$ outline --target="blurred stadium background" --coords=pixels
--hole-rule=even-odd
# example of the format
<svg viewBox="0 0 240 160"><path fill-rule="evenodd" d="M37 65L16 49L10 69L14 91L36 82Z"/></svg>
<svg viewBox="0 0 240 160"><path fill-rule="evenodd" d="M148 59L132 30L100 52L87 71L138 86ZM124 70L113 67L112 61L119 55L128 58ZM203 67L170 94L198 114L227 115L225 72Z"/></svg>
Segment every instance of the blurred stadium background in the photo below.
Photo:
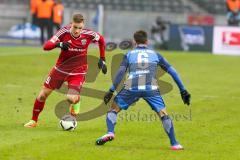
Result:
<svg viewBox="0 0 240 160"><path fill-rule="evenodd" d="M162 48L166 49L181 50L192 50L212 52L213 48L214 26L228 26L227 13L228 12L225 0L213 0L209 1L205 0L63 0L64 12L63 25L68 24L72 13L79 10L86 18L86 27L99 31L105 35L107 42L111 41L118 42L124 39L130 39L133 32L137 29L145 29L151 35L152 28L155 21L160 17L161 20L166 26L163 32L164 44ZM0 45L39 45L38 36L33 39L29 38L29 33L24 33L23 37L14 38L9 32L11 27L31 22L30 8L30 4L29 0L0 0L0 7L1 11L0 18ZM103 7L102 19L98 20L98 11L99 6ZM237 28L236 33L237 41L238 45L235 44L234 47L239 49L239 31ZM152 36L152 44L154 44L154 36ZM163 43L160 36L160 43ZM97 25L101 25L100 30ZM226 46L217 46L221 48ZM232 36L231 34L236 34L235 33L228 33ZM218 32L226 32L222 30ZM229 50L232 50L231 45Z"/></svg>
<svg viewBox="0 0 240 160"><path fill-rule="evenodd" d="M98 136L105 132L105 115L89 121L79 122L77 129L73 132L62 132L54 108L59 101L66 98L63 94L53 94L48 101L40 119L39 126L33 130L24 129L23 124L30 119L33 102L50 68L54 63L59 54L58 49L46 53L42 50L38 30L29 23L33 20L30 14L29 0L0 0L0 69L1 73L0 82L0 160L46 160L53 159L62 160L71 159L92 160L101 159L123 159L127 160L158 159L170 160L174 159L213 160L239 159L240 155L239 149L240 93L239 56L226 56L230 55L240 55L240 27L236 24L229 26L228 12L225 0L63 0L64 14L63 25L69 24L72 12L79 11L86 17L86 26L92 29L103 33L107 42L114 42L118 43L123 40L131 38L134 31L140 29L144 29L148 32L151 39L150 44L160 51L179 72L184 82L192 95L192 102L191 107L185 107L182 102L177 88L169 75L160 78L174 85L172 90L167 94L163 95L168 111L173 117L177 136L186 149L182 152L175 153L169 150L169 143L159 121L142 121L125 119L125 111L117 123L117 139L103 147L97 147L93 144ZM114 57L119 54L120 50L106 53L109 70L107 75L99 74L95 83L85 83L85 87L103 91L107 90L111 83L112 59L116 67L118 63ZM81 108L82 113L93 109L97 105L102 103L101 99L83 96ZM153 114L144 101L139 101L136 106L129 109L129 115L136 115L140 112L149 115ZM90 49L89 56L99 56L97 49ZM227 55L216 56L210 53ZM30 28L32 32L23 29ZM159 21L160 26L155 25ZM91 67L97 67L97 63Z"/></svg>

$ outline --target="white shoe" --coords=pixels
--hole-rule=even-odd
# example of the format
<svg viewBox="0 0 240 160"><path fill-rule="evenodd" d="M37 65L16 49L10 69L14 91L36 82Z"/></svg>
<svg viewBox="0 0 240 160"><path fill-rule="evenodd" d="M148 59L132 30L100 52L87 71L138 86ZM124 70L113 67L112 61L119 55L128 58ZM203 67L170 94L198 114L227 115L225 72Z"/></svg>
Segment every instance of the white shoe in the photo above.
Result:
<svg viewBox="0 0 240 160"><path fill-rule="evenodd" d="M183 150L184 149L182 145L179 144L171 146L171 150Z"/></svg>
<svg viewBox="0 0 240 160"><path fill-rule="evenodd" d="M106 134L96 140L96 145L104 145L106 142L111 141L112 141L115 137L114 133L110 133Z"/></svg>
<svg viewBox="0 0 240 160"><path fill-rule="evenodd" d="M24 125L24 127L29 128L33 128L37 126L37 122L33 120L30 120L29 122Z"/></svg>

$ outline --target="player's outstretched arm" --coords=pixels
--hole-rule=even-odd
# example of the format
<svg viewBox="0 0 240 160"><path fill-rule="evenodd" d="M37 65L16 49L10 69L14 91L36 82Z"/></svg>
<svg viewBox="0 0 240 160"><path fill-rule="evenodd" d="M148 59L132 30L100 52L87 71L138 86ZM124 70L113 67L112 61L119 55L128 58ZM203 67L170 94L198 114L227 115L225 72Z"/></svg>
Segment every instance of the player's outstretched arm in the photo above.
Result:
<svg viewBox="0 0 240 160"><path fill-rule="evenodd" d="M69 43L67 42L61 42L62 40L63 35L68 31L64 28L61 29L50 39L44 43L43 48L45 50L51 50L57 47L63 49L63 50L67 50L69 47Z"/></svg>
<svg viewBox="0 0 240 160"><path fill-rule="evenodd" d="M56 46L57 42L52 39L55 37L52 37L52 38L44 43L43 48L45 51L48 51L53 49L57 47Z"/></svg>
<svg viewBox="0 0 240 160"><path fill-rule="evenodd" d="M97 41L99 46L100 58L101 59L105 61L105 47L106 43L105 45L105 40L103 36L97 33L96 34L96 35L94 39L94 41Z"/></svg>
<svg viewBox="0 0 240 160"><path fill-rule="evenodd" d="M179 75L173 66L170 65L163 57L159 55L160 66L169 74L170 74L173 79L177 85L180 91L181 96L184 103L185 104L190 105L190 100L191 96L189 92L185 89L184 85Z"/></svg>
<svg viewBox="0 0 240 160"><path fill-rule="evenodd" d="M95 33L93 37L93 42L98 42L100 57L98 62L98 66L100 70L101 69L103 74L106 74L107 72L107 67L105 57L105 44L106 46L104 38L101 34L97 33Z"/></svg>
<svg viewBox="0 0 240 160"><path fill-rule="evenodd" d="M104 99L105 104L106 104L110 101L112 97L114 92L122 80L124 76L128 66L127 56L125 55L119 68L115 77L112 85L108 92L105 94Z"/></svg>
<svg viewBox="0 0 240 160"><path fill-rule="evenodd" d="M190 94L185 88L183 84L181 79L180 78L180 77L177 72L174 68L175 67L170 66L167 71L169 73L176 83L180 91L181 96L184 103L185 104L190 105L190 100L191 96Z"/></svg>

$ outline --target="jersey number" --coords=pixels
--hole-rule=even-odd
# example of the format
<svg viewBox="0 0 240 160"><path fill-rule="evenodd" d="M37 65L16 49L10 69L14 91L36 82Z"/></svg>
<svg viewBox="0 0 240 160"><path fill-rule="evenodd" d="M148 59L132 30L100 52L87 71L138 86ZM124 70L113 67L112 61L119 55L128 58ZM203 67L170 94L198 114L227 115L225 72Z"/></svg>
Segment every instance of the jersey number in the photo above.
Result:
<svg viewBox="0 0 240 160"><path fill-rule="evenodd" d="M149 63L148 58L148 54L144 52L140 52L138 55L138 67L142 69L144 69L148 67L148 61Z"/></svg>
<svg viewBox="0 0 240 160"><path fill-rule="evenodd" d="M49 75L45 82L47 84L51 83L50 82L51 78Z"/></svg>

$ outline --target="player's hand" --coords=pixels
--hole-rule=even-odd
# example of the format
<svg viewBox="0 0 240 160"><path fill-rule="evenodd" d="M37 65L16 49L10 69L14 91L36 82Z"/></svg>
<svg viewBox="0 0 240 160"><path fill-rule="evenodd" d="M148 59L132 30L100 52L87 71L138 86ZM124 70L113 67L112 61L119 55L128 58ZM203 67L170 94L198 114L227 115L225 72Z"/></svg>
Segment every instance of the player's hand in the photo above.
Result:
<svg viewBox="0 0 240 160"><path fill-rule="evenodd" d="M104 103L107 104L111 99L113 95L113 92L115 91L110 90L105 94L104 99Z"/></svg>
<svg viewBox="0 0 240 160"><path fill-rule="evenodd" d="M103 74L106 74L107 72L107 68L105 60L105 58L100 58L98 62L98 66L100 70L101 69Z"/></svg>
<svg viewBox="0 0 240 160"><path fill-rule="evenodd" d="M69 49L70 45L70 43L66 42L60 42L56 44L56 47L63 49L65 51Z"/></svg>
<svg viewBox="0 0 240 160"><path fill-rule="evenodd" d="M190 105L190 101L191 97L190 93L187 92L189 91L185 90L181 92L181 96L184 103L185 104Z"/></svg>

